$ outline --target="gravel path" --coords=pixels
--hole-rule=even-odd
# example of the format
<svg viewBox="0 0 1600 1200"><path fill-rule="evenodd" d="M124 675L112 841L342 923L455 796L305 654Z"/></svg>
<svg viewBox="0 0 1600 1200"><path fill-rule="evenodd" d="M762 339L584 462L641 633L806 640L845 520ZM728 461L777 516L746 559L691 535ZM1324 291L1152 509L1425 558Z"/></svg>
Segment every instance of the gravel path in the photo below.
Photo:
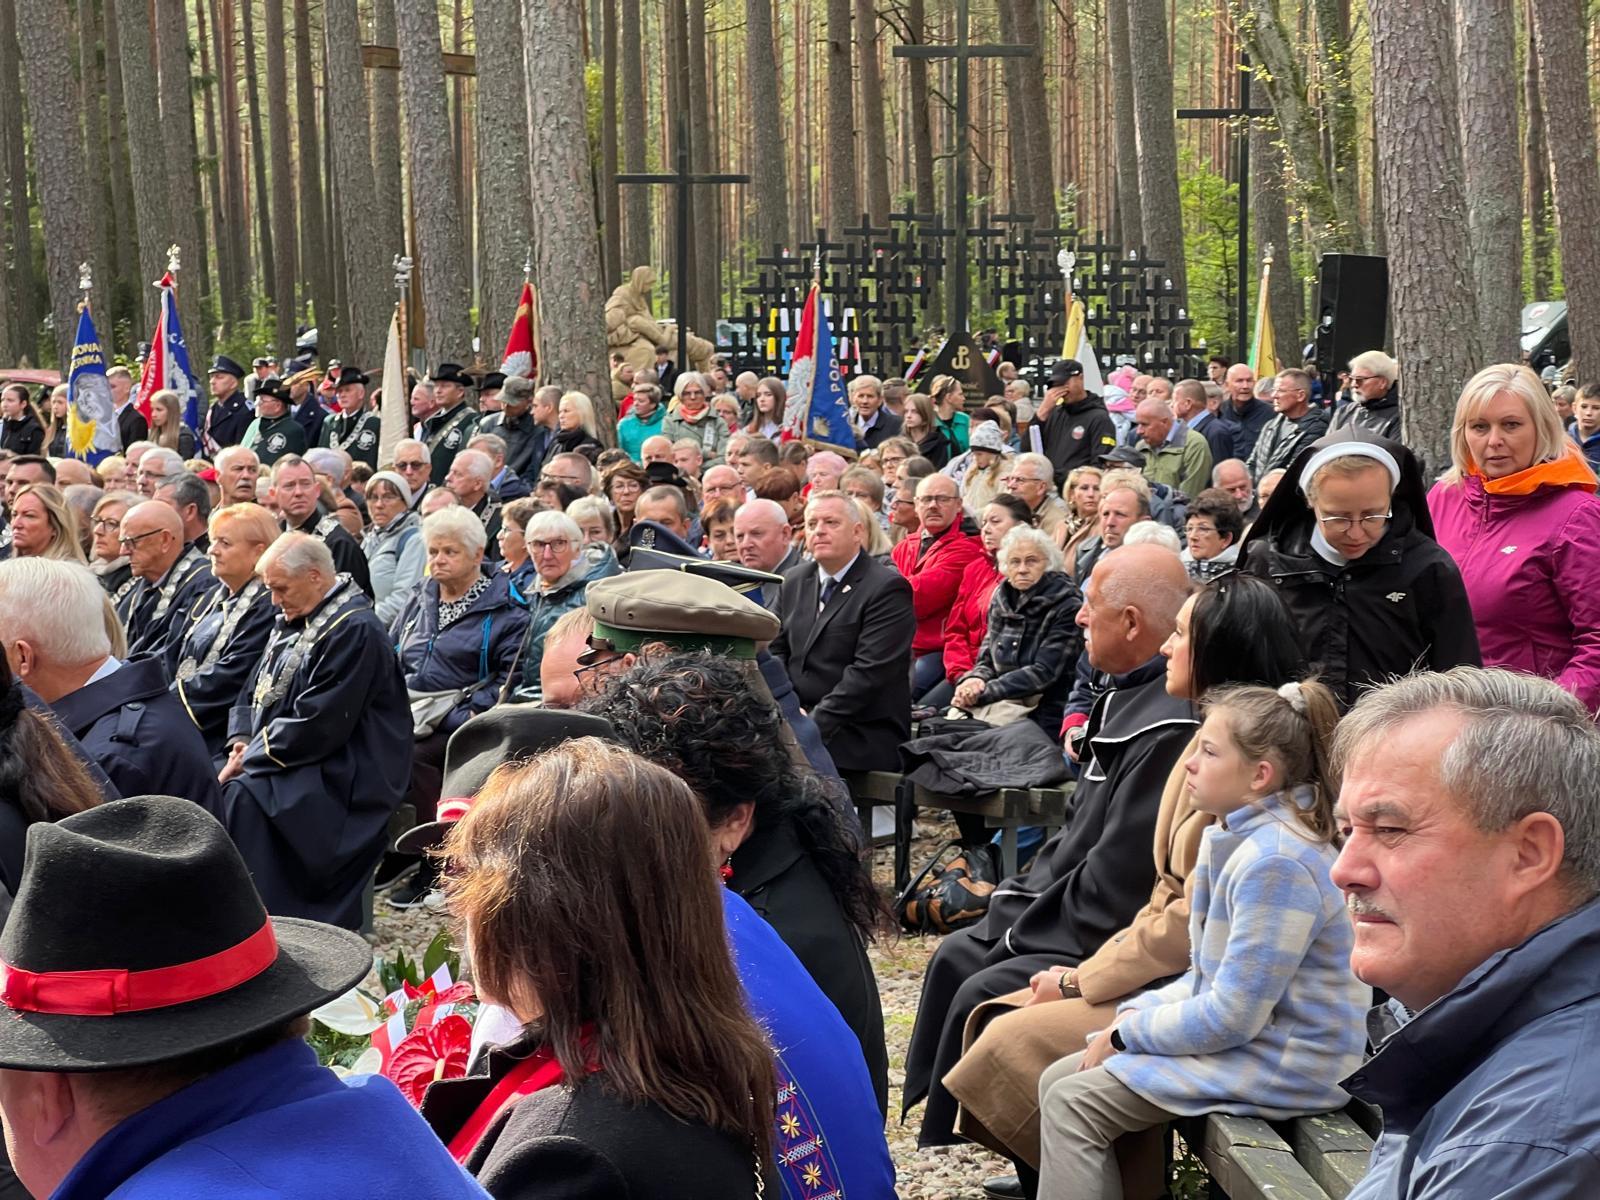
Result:
<svg viewBox="0 0 1600 1200"><path fill-rule="evenodd" d="M1009 1170L1006 1161L978 1147L964 1146L923 1150L916 1147L916 1129L921 1109L915 1110L904 1125L897 1121L906 1047L912 1030L925 965L937 945L938 938L893 934L882 937L870 950L884 1010L890 1062L890 1118L886 1133L898 1176L898 1191L902 1200L982 1200L981 1180ZM375 913L378 953L386 955L403 948L416 957L445 923L443 915L424 907L403 911L391 909L379 896ZM944 825L918 822L911 858L914 865L921 863L948 833ZM887 896L892 881L892 850L883 847L874 853L874 876Z"/></svg>

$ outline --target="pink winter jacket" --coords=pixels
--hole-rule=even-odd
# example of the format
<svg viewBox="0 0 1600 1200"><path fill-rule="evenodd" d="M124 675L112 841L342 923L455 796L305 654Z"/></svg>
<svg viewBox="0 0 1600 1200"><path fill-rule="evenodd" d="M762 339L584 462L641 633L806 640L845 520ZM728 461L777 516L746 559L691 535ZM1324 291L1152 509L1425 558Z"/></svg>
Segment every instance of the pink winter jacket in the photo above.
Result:
<svg viewBox="0 0 1600 1200"><path fill-rule="evenodd" d="M1470 600L1485 666L1513 669L1552 679L1576 696L1592 713L1600 713L1600 502L1591 483L1545 484L1524 495L1488 494L1480 477L1466 476L1459 485L1436 484L1427 497L1437 540L1457 562Z"/></svg>

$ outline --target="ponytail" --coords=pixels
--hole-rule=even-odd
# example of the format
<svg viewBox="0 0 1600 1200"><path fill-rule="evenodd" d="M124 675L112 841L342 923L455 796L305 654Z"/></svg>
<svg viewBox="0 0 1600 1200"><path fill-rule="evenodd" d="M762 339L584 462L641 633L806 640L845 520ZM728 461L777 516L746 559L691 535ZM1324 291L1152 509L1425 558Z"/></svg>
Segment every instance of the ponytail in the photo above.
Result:
<svg viewBox="0 0 1600 1200"><path fill-rule="evenodd" d="M1305 786L1312 790L1312 806L1298 810L1299 819L1316 839L1336 844L1337 833L1332 810L1340 785L1331 760L1332 739L1340 717L1337 701L1328 687L1314 679L1287 682L1277 689L1260 686L1236 686L1217 689L1206 697L1203 706L1208 713L1221 708L1234 716L1230 729L1236 745L1248 758L1274 761L1282 773L1282 791Z"/></svg>

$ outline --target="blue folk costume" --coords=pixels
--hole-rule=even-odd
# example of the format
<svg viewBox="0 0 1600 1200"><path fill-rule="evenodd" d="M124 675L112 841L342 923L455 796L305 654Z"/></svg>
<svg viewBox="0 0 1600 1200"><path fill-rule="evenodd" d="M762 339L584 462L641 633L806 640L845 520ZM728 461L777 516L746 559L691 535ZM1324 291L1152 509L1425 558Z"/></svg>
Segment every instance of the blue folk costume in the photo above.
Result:
<svg viewBox="0 0 1600 1200"><path fill-rule="evenodd" d="M276 615L269 592L259 580L252 580L233 595L221 581L201 596L183 617L168 646L166 662L175 695L201 733L213 758L225 757L228 719L242 691L252 678L274 626Z"/></svg>
<svg viewBox="0 0 1600 1200"><path fill-rule="evenodd" d="M242 775L226 783L219 816L249 866L268 912L360 927L362 888L386 846L388 822L403 800L411 769L413 724L407 692L391 640L361 590L342 574L334 588L312 612L293 621L278 617L259 666L230 716L228 740L248 740Z"/></svg>
<svg viewBox="0 0 1600 1200"><path fill-rule="evenodd" d="M215 584L206 555L198 546L190 544L158 583L140 578L115 606L126 632L129 656L134 657L149 654L165 656L169 638L181 614L187 613L202 594Z"/></svg>

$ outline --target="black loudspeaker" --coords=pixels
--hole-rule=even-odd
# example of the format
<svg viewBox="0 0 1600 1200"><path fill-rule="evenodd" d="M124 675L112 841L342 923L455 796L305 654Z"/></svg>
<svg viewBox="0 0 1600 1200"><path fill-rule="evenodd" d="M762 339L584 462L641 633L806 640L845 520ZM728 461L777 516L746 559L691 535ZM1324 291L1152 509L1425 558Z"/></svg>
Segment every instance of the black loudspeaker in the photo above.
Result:
<svg viewBox="0 0 1600 1200"><path fill-rule="evenodd" d="M1387 259L1381 256L1330 253L1322 255L1319 264L1317 320L1315 331L1317 369L1327 377L1345 369L1350 359L1364 351L1384 348L1386 343L1388 287Z"/></svg>

